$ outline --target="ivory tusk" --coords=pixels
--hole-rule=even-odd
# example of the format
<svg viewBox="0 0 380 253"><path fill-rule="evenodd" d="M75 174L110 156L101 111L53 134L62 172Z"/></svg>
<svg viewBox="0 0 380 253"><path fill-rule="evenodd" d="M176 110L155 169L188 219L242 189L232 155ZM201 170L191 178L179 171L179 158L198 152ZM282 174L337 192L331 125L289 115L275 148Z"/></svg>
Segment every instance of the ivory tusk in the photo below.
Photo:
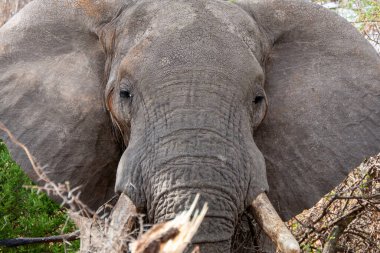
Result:
<svg viewBox="0 0 380 253"><path fill-rule="evenodd" d="M265 232L271 239L275 244L280 252L285 253L300 253L300 247L298 243L279 216L277 212L272 205L270 201L265 193L260 193L257 197L251 204L252 210L256 220Z"/></svg>

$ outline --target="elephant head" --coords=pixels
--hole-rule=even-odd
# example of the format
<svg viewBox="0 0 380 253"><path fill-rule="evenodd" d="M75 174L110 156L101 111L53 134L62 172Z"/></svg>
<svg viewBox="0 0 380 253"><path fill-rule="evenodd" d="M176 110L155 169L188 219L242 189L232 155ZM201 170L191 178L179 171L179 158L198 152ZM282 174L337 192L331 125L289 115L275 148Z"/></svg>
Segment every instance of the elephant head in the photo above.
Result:
<svg viewBox="0 0 380 253"><path fill-rule="evenodd" d="M57 182L69 181L73 187L81 184L81 199L94 209L117 192L124 192L147 218L148 222L157 223L171 218L190 204L192 197L199 193L203 202L209 202L209 211L194 241L206 252L229 252L233 235L242 213L249 207L253 207L261 224L269 234L277 216L266 195L282 218L286 219L311 206L346 176L349 170L366 156L380 152L380 60L375 51L351 25L335 14L319 6L300 0L259 0L243 1L189 0L138 1L128 0L68 0L62 1L34 0L0 29L0 119L31 151L51 179ZM38 181L24 154L4 136L15 159L33 179ZM278 233L271 237L279 240Z"/></svg>

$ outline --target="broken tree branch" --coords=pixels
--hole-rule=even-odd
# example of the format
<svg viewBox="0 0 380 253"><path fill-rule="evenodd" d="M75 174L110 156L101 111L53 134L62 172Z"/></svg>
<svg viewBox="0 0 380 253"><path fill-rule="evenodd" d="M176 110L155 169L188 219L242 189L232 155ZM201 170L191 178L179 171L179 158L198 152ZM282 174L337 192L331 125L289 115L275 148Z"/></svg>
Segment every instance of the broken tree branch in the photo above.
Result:
<svg viewBox="0 0 380 253"><path fill-rule="evenodd" d="M61 242L78 240L80 235L80 231L78 229L77 231L67 234L60 235L56 236L43 237L31 238L22 238L8 239L0 240L0 246L11 247L15 247L25 245L42 243Z"/></svg>

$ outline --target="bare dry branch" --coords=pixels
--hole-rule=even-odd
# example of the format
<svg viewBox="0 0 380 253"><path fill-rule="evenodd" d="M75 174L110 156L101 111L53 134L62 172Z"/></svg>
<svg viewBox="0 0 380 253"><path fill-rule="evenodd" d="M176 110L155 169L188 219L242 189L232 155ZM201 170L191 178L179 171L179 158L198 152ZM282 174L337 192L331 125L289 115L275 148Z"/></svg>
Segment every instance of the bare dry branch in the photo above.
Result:
<svg viewBox="0 0 380 253"><path fill-rule="evenodd" d="M337 187L330 193L325 196L317 205L294 218L288 223L306 252L318 251L331 252L335 252L344 248L344 252L370 252L372 253L379 252L380 246L380 235L376 232L380 230L380 203L379 199L380 193L380 154L367 160L356 169Z"/></svg>
<svg viewBox="0 0 380 253"><path fill-rule="evenodd" d="M78 229L77 231L67 234L56 236L43 237L33 238L22 238L10 239L0 240L0 246L10 247L14 247L31 244L46 243L57 242L61 242L78 240L79 238L80 231Z"/></svg>

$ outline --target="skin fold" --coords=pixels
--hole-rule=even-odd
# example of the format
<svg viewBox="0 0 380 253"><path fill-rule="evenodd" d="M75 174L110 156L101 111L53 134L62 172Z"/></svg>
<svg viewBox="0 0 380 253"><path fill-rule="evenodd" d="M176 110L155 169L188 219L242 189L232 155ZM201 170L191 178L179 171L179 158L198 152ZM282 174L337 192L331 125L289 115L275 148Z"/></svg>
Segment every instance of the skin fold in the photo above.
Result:
<svg viewBox="0 0 380 253"><path fill-rule="evenodd" d="M231 245L239 245L237 252L249 252L242 243L234 241L236 232L242 224L242 215L249 208L257 209L253 212L267 234L276 241L287 241L290 234L282 228L280 217L287 219L313 204L347 175L348 171L365 157L379 152L380 140L380 60L373 49L349 23L323 8L304 1L239 1L197 0L130 1L126 0L88 1L60 1L34 0L0 29L0 119L31 151L53 181L58 182L69 181L73 187L81 185L81 199L94 209L115 194L125 193L141 213L146 214L146 223L156 223L171 219L178 213L189 207L196 194L201 194L199 206L207 202L210 208L192 244L200 244L201 252L232 252ZM2 135L15 158L33 179L37 179L25 157L6 137ZM298 252L297 245L289 243L289 251L283 248L283 252ZM280 249L288 243L276 243Z"/></svg>

